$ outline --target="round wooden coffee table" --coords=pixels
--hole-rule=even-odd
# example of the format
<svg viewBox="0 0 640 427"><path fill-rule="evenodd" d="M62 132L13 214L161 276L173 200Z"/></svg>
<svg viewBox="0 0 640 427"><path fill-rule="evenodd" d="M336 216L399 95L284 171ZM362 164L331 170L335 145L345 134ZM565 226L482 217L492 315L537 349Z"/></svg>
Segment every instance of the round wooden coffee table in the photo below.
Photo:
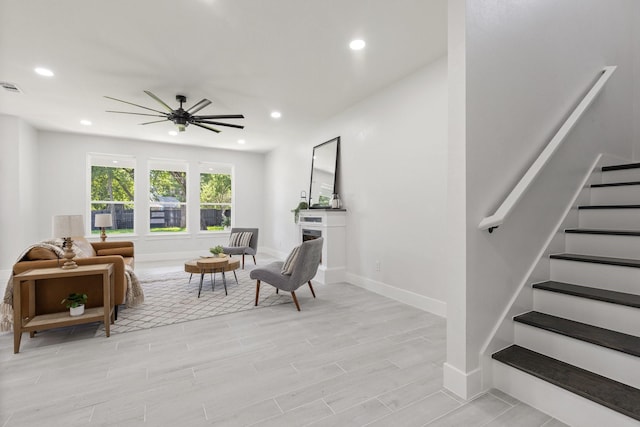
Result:
<svg viewBox="0 0 640 427"><path fill-rule="evenodd" d="M225 289L225 295L227 295L226 279L225 272L232 271L237 284L238 282L235 270L239 268L240 264L240 260L233 259L228 256L223 257L212 257L202 258L185 262L184 267L185 272L190 273L191 275L189 280L190 282L193 274L200 274L200 279L198 299L200 296L205 273L211 273L212 292L215 290L215 273L222 273L223 284Z"/></svg>

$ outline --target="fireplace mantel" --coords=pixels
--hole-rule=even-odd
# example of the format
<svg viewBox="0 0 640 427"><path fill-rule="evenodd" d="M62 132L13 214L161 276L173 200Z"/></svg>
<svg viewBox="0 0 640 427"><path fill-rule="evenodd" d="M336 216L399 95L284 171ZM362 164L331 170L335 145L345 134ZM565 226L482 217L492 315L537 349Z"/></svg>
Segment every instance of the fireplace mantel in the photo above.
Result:
<svg viewBox="0 0 640 427"><path fill-rule="evenodd" d="M326 284L342 282L345 280L346 266L346 209L310 209L308 210L301 210L299 214L299 241L301 242L306 238L313 238L322 236L324 240L322 252L322 261L314 280Z"/></svg>

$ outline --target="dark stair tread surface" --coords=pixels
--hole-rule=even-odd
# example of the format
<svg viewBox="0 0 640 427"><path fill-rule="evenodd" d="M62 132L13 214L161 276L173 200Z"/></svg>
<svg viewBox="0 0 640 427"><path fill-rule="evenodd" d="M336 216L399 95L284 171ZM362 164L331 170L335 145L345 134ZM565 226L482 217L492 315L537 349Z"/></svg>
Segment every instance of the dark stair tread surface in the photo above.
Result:
<svg viewBox="0 0 640 427"><path fill-rule="evenodd" d="M629 186L640 185L640 181L631 181L627 182L621 182L609 183L597 184L593 184L589 187L594 188L617 187L622 186Z"/></svg>
<svg viewBox="0 0 640 427"><path fill-rule="evenodd" d="M640 420L640 390L630 386L602 376L516 345L513 345L491 355L496 360L534 376L634 419Z"/></svg>
<svg viewBox="0 0 640 427"><path fill-rule="evenodd" d="M554 254L550 255L550 259L555 259L602 264L621 266L629 267L640 268L640 260L636 259L618 258L587 255L567 253L560 254Z"/></svg>
<svg viewBox="0 0 640 427"><path fill-rule="evenodd" d="M612 209L636 209L640 208L640 205L636 204L614 204L612 205L588 205L578 206L579 211L580 210L591 210Z"/></svg>
<svg viewBox="0 0 640 427"><path fill-rule="evenodd" d="M514 317L514 321L525 324L569 337L635 356L640 356L640 337L635 336L575 321L534 311L533 311Z"/></svg>
<svg viewBox="0 0 640 427"><path fill-rule="evenodd" d="M576 229L564 229L565 233L580 234L588 234L607 235L630 236L640 236L640 230L619 230L597 229L583 229L580 228Z"/></svg>
<svg viewBox="0 0 640 427"><path fill-rule="evenodd" d="M553 292L599 301L637 308L640 308L640 295L584 286L554 281L547 281L545 282L533 284L532 288Z"/></svg>
<svg viewBox="0 0 640 427"><path fill-rule="evenodd" d="M602 167L601 169L603 172L620 170L635 169L640 168L640 163L625 163L627 164L622 164L606 166Z"/></svg>

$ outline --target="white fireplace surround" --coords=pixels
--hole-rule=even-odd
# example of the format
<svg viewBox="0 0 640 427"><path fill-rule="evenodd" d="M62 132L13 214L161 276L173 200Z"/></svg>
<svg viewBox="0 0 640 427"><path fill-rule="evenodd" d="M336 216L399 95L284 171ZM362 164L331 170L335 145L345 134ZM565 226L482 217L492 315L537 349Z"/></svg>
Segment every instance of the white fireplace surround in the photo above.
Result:
<svg viewBox="0 0 640 427"><path fill-rule="evenodd" d="M324 243L322 251L322 261L314 280L321 283L326 284L336 283L345 281L346 271L346 210L342 209L312 209L308 210L301 210L299 216L299 241L302 242L304 231L309 230L316 238L319 231L320 236L324 238Z"/></svg>

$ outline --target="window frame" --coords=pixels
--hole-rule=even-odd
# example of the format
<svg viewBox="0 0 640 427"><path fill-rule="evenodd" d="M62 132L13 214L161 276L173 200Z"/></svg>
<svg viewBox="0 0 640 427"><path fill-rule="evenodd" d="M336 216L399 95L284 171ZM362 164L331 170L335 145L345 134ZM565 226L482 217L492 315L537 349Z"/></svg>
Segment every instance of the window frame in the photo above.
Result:
<svg viewBox="0 0 640 427"><path fill-rule="evenodd" d="M235 169L233 164L218 162L200 162L198 165L198 196L197 200L198 204L198 217L201 218L201 213L203 205L214 206L228 206L231 211L229 230L235 222L235 211L234 207L235 195L235 177L234 173ZM201 180L203 174L215 175L216 174L228 174L230 177L230 191L231 193L230 202L226 203L208 202L201 202L202 192ZM224 227L222 230L202 230L199 223L198 229L200 234L204 234L229 233Z"/></svg>
<svg viewBox="0 0 640 427"><path fill-rule="evenodd" d="M136 222L137 212L136 201L138 170L137 160L134 156L102 153L87 153L87 180L87 193L86 216L89 220L85 222L85 235L88 237L99 237L99 233L93 233L93 205L98 204L115 205L119 204L132 206L132 232L128 233L109 233L109 229L105 230L107 236L114 236L131 237L137 235L136 228ZM93 200L92 196L93 174L93 166L113 168L133 169L133 200L129 201L119 200Z"/></svg>

